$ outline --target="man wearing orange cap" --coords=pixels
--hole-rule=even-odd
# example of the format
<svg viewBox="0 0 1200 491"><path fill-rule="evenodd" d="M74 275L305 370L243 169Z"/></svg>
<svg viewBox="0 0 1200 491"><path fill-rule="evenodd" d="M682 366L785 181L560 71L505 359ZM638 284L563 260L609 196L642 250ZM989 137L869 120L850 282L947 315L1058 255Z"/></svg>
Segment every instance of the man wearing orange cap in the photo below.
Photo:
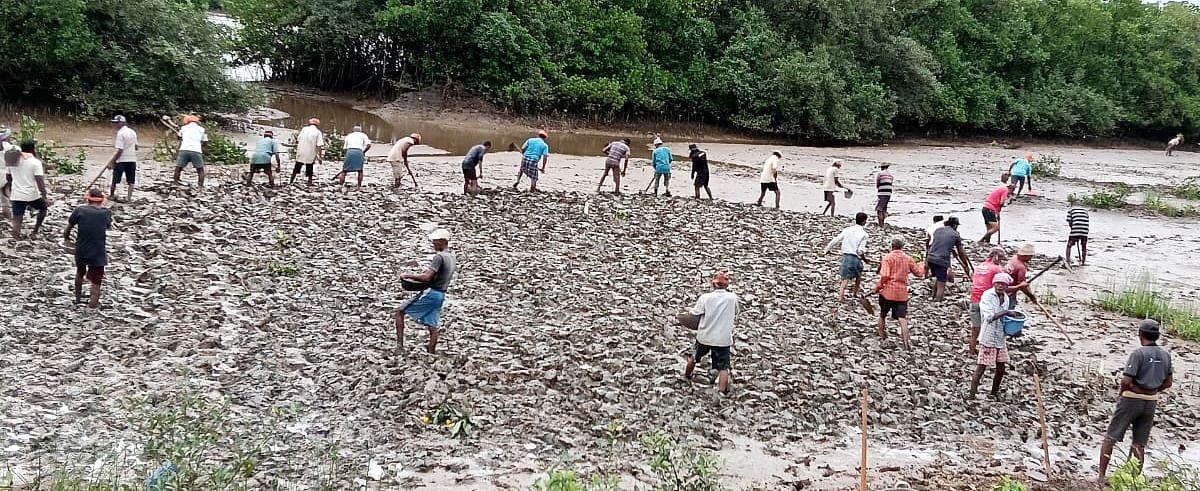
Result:
<svg viewBox="0 0 1200 491"><path fill-rule="evenodd" d="M315 163L322 160L325 143L323 135L320 129L320 120L312 117L308 122L309 124L300 130L297 139L294 168L289 183L293 183L300 172L302 165L306 173L308 187L312 187Z"/></svg>
<svg viewBox="0 0 1200 491"><path fill-rule="evenodd" d="M1031 154L1027 154L1022 158L1016 159L1010 166L1009 173L1011 177L1011 183L1018 186L1016 191L1013 196L1018 196L1028 183L1029 189L1032 190L1032 169L1031 162L1033 158Z"/></svg>
<svg viewBox="0 0 1200 491"><path fill-rule="evenodd" d="M536 184L539 178L539 171L544 173L550 151L547 141L548 137L548 132L543 129L538 129L536 137L529 138L521 147L522 159L516 182L512 185L513 189L517 189L522 175L529 176L531 180L530 191L537 192Z"/></svg>
<svg viewBox="0 0 1200 491"><path fill-rule="evenodd" d="M186 115L183 119L184 125L176 132L181 139L173 179L173 183L182 184L180 179L182 170L190 164L196 169L198 178L197 187L203 187L205 175L203 153L203 145L208 139L205 128L200 123L200 118L194 115Z"/></svg>
<svg viewBox="0 0 1200 491"><path fill-rule="evenodd" d="M269 130L263 132L263 137L256 143L256 147L251 157L250 169L249 173L244 175L245 184L251 185L255 173L263 172L267 175L269 183L269 187L274 187L273 171L271 164L273 158L277 167L281 166L281 161L279 156L280 150L280 146L273 138L273 132Z"/></svg>
<svg viewBox="0 0 1200 491"><path fill-rule="evenodd" d="M730 349L733 342L733 330L738 309L738 296L727 290L731 279L725 271L717 271L712 280L713 291L700 296L696 304L690 311L691 315L699 316L699 321L693 355L689 358L684 374L685 379L691 379L697 361L702 359L706 354L712 353L712 368L718 371L718 388L723 394L728 392L731 366L730 359Z"/></svg>
<svg viewBox="0 0 1200 491"><path fill-rule="evenodd" d="M75 226L79 227L78 236L75 242L75 253L76 273L74 287L76 302L82 301L82 286L85 276L91 284L88 306L94 309L98 307L101 290L101 284L105 273L106 259L106 231L112 227L113 217L111 210L102 206L106 198L99 188L91 188L86 195L87 205L76 207L70 216L63 235L64 244L69 244L72 230Z"/></svg>
<svg viewBox="0 0 1200 491"><path fill-rule="evenodd" d="M402 138L395 143L389 153L387 159L391 166L394 181L393 188L399 188L403 181L406 171L414 183L414 187L417 187L417 183L409 166L408 157L408 153L411 147L421 143L421 135L413 132L410 136Z"/></svg>

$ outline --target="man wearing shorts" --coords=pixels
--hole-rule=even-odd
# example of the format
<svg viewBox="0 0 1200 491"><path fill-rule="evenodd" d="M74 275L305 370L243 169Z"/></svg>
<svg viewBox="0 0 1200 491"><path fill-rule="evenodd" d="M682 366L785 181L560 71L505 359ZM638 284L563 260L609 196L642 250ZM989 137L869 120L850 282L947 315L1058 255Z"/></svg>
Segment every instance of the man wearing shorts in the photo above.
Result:
<svg viewBox="0 0 1200 491"><path fill-rule="evenodd" d="M773 191L775 195L775 208L779 209L781 195L777 181L778 175L782 167L781 161L782 155L780 151L774 151L770 157L764 162L762 171L760 175L760 195L757 201L757 206L762 206L762 202L767 191Z"/></svg>
<svg viewBox="0 0 1200 491"><path fill-rule="evenodd" d="M669 147L666 147L661 139L656 137L653 143L655 148L652 153L652 158L655 174L653 180L654 194L657 195L660 180L663 180L665 189L664 196L670 197L669 184L671 176L671 162L672 156Z"/></svg>
<svg viewBox="0 0 1200 491"><path fill-rule="evenodd" d="M75 254L76 272L74 288L77 303L82 301L82 286L85 278L90 282L90 291L88 306L93 309L98 308L102 282L107 262L106 251L106 231L111 228L113 219L111 210L103 207L105 196L99 188L91 188L87 194L87 205L76 207L70 216L63 235L64 243L70 244L72 228L79 226L78 236L75 242Z"/></svg>
<svg viewBox="0 0 1200 491"><path fill-rule="evenodd" d="M597 187L596 193L600 193L606 179L611 172L614 183L614 194L620 194L620 180L626 173L629 161L630 147L631 141L628 137L624 139L610 142L602 151L606 156L605 165L605 169L600 182ZM624 169L621 165L624 160Z"/></svg>
<svg viewBox="0 0 1200 491"><path fill-rule="evenodd" d="M823 183L824 201L828 203L825 208L820 214L824 214L827 210L832 217L835 214L836 204L836 198L835 194L837 190L843 187L839 179L839 174L842 164L842 160L835 160L831 166L827 169Z"/></svg>
<svg viewBox="0 0 1200 491"><path fill-rule="evenodd" d="M980 302L983 294L992 287L994 276L1005 271L1002 265L1007 259L1007 254L1003 248L997 247L991 250L989 257L976 268L972 277L972 288L969 303L969 311L971 328L968 340L969 353L973 355L977 353L977 342L982 324L980 308Z"/></svg>
<svg viewBox="0 0 1200 491"><path fill-rule="evenodd" d="M695 197L697 200L701 199L700 190L703 188L707 194L710 201L713 199L709 186L710 174L706 153L698 148L696 144L689 144L689 157L692 163L691 168L691 176L695 190Z"/></svg>
<svg viewBox="0 0 1200 491"><path fill-rule="evenodd" d="M467 153L462 162L462 170L464 177L464 194L477 194L479 191L478 179L482 178L482 164L485 156L491 148L493 144L489 141L484 141L482 144L473 146Z"/></svg>
<svg viewBox="0 0 1200 491"><path fill-rule="evenodd" d="M251 156L250 165L250 172L244 176L245 184L250 185L252 182L254 174L263 172L267 175L269 182L269 187L274 187L273 172L271 164L273 158L277 168L281 166L280 151L279 144L273 138L273 131L264 131L263 136L256 144L255 149Z"/></svg>
<svg viewBox="0 0 1200 491"><path fill-rule="evenodd" d="M182 184L180 179L182 170L189 165L196 169L198 178L197 187L203 187L205 175L203 153L203 145L208 139L205 128L200 123L200 118L193 115L186 115L183 119L184 124L177 133L181 140L172 182L176 184Z"/></svg>
<svg viewBox="0 0 1200 491"><path fill-rule="evenodd" d="M1032 169L1031 162L1033 158L1031 154L1026 154L1024 158L1016 159L1010 166L1009 173L1011 176L1011 183L1018 186L1013 196L1019 195L1021 191L1025 188L1027 182L1031 191L1032 189Z"/></svg>
<svg viewBox="0 0 1200 491"><path fill-rule="evenodd" d="M113 171L112 180L109 194L115 198L117 185L124 180L127 184L126 201L131 201L136 177L136 162L137 136L136 132L127 126L126 118L122 115L116 115L110 120L117 128L115 140L115 147L116 151L105 167Z"/></svg>
<svg viewBox="0 0 1200 491"><path fill-rule="evenodd" d="M548 132L543 129L539 129L536 136L528 139L521 147L522 157L521 165L518 171L517 180L512 185L513 190L517 189L522 176L527 176L531 179L530 192L537 192L536 184L539 178L539 172L544 173L550 151L548 144Z"/></svg>
<svg viewBox="0 0 1200 491"><path fill-rule="evenodd" d="M455 270L456 256L448 250L448 242L451 236L450 232L444 229L437 229L428 236L436 252L431 261L430 265L424 272L416 274L401 274L400 279L424 283L430 285L411 299L407 304L396 311L395 318L395 326L400 347L404 346L405 315L410 316L428 329L429 337L426 349L430 354L435 351L439 333L438 325L448 286Z"/></svg>
<svg viewBox="0 0 1200 491"><path fill-rule="evenodd" d="M418 133L413 133L406 137L402 138L395 143L389 152L387 159L391 167L393 178L393 189L399 188L403 182L403 178L406 173L413 179L414 187L418 186L409 166L408 157L408 153L411 148L421 142L421 135Z"/></svg>
<svg viewBox="0 0 1200 491"><path fill-rule="evenodd" d="M1178 134L1168 142L1166 150L1166 156L1173 156L1173 151L1183 142L1184 138L1183 134Z"/></svg>
<svg viewBox="0 0 1200 491"><path fill-rule="evenodd" d="M999 223L1000 211L1006 202L1009 196L1015 188L1013 184L1008 182L1008 174L1006 173L1001 176L1002 184L989 193L982 208L982 213L985 223L987 233L978 241L983 244L989 244L991 236L999 232L1000 225Z"/></svg>
<svg viewBox="0 0 1200 491"><path fill-rule="evenodd" d="M950 271L952 260L951 255L956 256L965 273L970 276L973 272L963 246L961 236L957 230L960 221L955 217L951 216L945 220L945 226L938 228L935 232L929 248L926 261L930 272L935 277L934 300L939 301L943 299L947 283L950 279Z"/></svg>
<svg viewBox="0 0 1200 491"><path fill-rule="evenodd" d="M308 187L312 187L315 163L322 160L325 143L323 135L320 129L320 120L316 118L311 118L306 126L298 132L294 166L289 183L293 185L303 166L308 182Z"/></svg>
<svg viewBox="0 0 1200 491"><path fill-rule="evenodd" d="M884 225L887 214L888 207L893 191L894 177L888 169L890 164L885 162L880 164L880 171L876 174L877 197L876 209L878 224L881 229Z"/></svg>
<svg viewBox="0 0 1200 491"><path fill-rule="evenodd" d="M993 288L989 289L982 295L980 303L980 312L983 323L978 339L979 351L976 368L971 384L969 393L971 400L975 398L980 380L987 368L996 368L990 396L999 400L1001 381L1005 373L1005 367L1009 359L1002 319L1004 316L1017 314L1004 306L1005 291L1013 279L1007 273L999 273L993 277Z"/></svg>
<svg viewBox="0 0 1200 491"><path fill-rule="evenodd" d="M925 267L919 267L911 257L903 251L904 241L902 237L894 236L891 242L891 250L881 261L880 278L873 291L879 293L880 316L878 326L878 333L881 339L886 339L887 335L886 326L886 318L890 310L893 320L899 320L903 345L906 349L911 348L908 323L907 312L909 295L908 290L908 275L911 274L919 278L925 275Z"/></svg>
<svg viewBox="0 0 1200 491"><path fill-rule="evenodd" d="M730 282L729 276L723 271L717 271L712 280L713 291L701 295L696 304L691 310L691 314L699 317L699 321L693 355L689 358L684 374L685 379L691 379L697 362L710 352L712 357L712 368L718 371L718 390L722 393L728 393L730 377L730 348L733 342L733 330L738 309L738 296L727 290Z"/></svg>
<svg viewBox="0 0 1200 491"><path fill-rule="evenodd" d="M32 209L37 211L36 221L31 236L35 236L39 232L49 207L53 202L47 194L44 176L44 167L42 161L35 156L36 144L30 140L21 142L19 154L11 151L5 153L5 160L7 175L4 191L9 195L12 207L13 233L14 240L20 240L23 221L26 210ZM11 162L15 157L16 163Z"/></svg>
<svg viewBox="0 0 1200 491"><path fill-rule="evenodd" d="M361 188L364 172L363 170L366 159L366 153L371 147L372 143L368 135L362 132L362 126L354 126L351 133L345 135L344 142L345 156L342 169L337 176L339 180L339 186L344 186L345 177L347 173L352 172L357 173L357 188Z"/></svg>
<svg viewBox="0 0 1200 491"><path fill-rule="evenodd" d="M1072 247L1078 244L1078 254L1079 264L1082 266L1086 264L1087 248L1087 244L1089 232L1089 213L1087 209L1077 204L1072 204L1067 213L1067 220L1069 228L1069 235L1066 248L1066 263L1071 264L1071 257Z"/></svg>
<svg viewBox="0 0 1200 491"><path fill-rule="evenodd" d="M841 280L838 295L838 302L842 303L844 299L844 292L850 280L855 280L855 293L860 292L861 276L866 259L865 255L868 239L868 235L863 226L867 221L868 217L866 213L860 212L855 217L855 224L846 228L837 236L828 243L824 251L826 254L830 253L834 245L840 243L842 256L840 267L840 274Z"/></svg>
<svg viewBox="0 0 1200 491"><path fill-rule="evenodd" d="M1139 324L1139 341L1142 346L1130 354L1119 388L1119 397L1100 452L1099 469L1099 482L1104 483L1111 455L1115 444L1122 441L1127 430L1132 427L1133 433L1130 457L1138 458L1139 472L1145 461L1145 450L1153 425L1157 402L1162 392L1173 386L1173 369L1169 352L1156 344L1160 334L1158 321L1146 319Z"/></svg>

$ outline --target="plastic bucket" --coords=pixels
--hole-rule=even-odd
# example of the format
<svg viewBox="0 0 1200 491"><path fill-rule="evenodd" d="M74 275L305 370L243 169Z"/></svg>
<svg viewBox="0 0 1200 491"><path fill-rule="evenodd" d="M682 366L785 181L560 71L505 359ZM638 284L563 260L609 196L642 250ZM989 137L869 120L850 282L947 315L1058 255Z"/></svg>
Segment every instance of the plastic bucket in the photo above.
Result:
<svg viewBox="0 0 1200 491"><path fill-rule="evenodd" d="M1027 317L1024 312L1016 312L1017 316L1005 316L1003 319L1003 326L1005 334L1010 336L1015 335L1021 332L1026 321Z"/></svg>

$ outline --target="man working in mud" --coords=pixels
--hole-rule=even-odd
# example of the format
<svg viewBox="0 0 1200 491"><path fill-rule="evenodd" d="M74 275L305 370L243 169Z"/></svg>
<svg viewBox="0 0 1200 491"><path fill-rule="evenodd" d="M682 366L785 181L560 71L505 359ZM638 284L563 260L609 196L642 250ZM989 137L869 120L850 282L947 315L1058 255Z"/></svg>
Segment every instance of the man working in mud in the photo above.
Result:
<svg viewBox="0 0 1200 491"><path fill-rule="evenodd" d="M518 171L517 180L511 185L514 190L518 188L522 175L528 176L531 180L529 192L537 192L537 183L540 173L544 173L547 165L550 149L547 142L549 133L544 129L539 129L536 136L530 138L521 146L522 158L521 165Z"/></svg>
<svg viewBox="0 0 1200 491"><path fill-rule="evenodd" d="M972 275L972 268L963 246L961 236L957 230L960 221L952 216L945 220L945 225L936 230L928 251L926 260L929 270L935 279L934 296L934 301L941 301L944 297L947 283L951 277L952 255L957 258L964 271L968 276Z"/></svg>
<svg viewBox="0 0 1200 491"><path fill-rule="evenodd" d="M4 154L7 173L6 182L3 190L10 198L12 208L13 240L21 240L21 230L25 213L29 208L37 211L36 222L30 237L36 236L39 231L46 216L48 207L54 202L48 197L44 176L44 167L42 161L35 156L36 144L31 140L21 141L19 153L10 150Z"/></svg>
<svg viewBox="0 0 1200 491"><path fill-rule="evenodd" d="M1002 208L1006 203L1015 186L1009 180L1009 175L1005 172L1001 177L1002 184L989 193L982 208L982 213L985 223L986 229L986 233L978 242L982 244L990 244L990 239L993 234L998 234L1000 227L1000 212Z"/></svg>
<svg viewBox="0 0 1200 491"><path fill-rule="evenodd" d="M1172 139L1168 142L1166 150L1166 154L1168 157L1173 156L1173 151L1184 141L1184 137L1182 133L1179 133Z"/></svg>
<svg viewBox="0 0 1200 491"><path fill-rule="evenodd" d="M485 141L470 148L462 162L462 171L464 175L464 194L474 195L480 191L478 179L482 178L482 164L485 156L490 150L492 146L492 141Z"/></svg>
<svg viewBox="0 0 1200 491"><path fill-rule="evenodd" d="M700 296L696 304L690 311L692 315L699 316L699 321L693 355L689 358L683 378L691 380L696 363L711 352L712 368L718 371L718 390L722 393L728 393L729 388L731 364L730 359L730 348L733 342L732 333L738 308L738 296L727 290L731 280L725 271L717 271L712 280L713 291Z"/></svg>
<svg viewBox="0 0 1200 491"><path fill-rule="evenodd" d="M903 346L907 349L911 349L907 313L909 296L908 289L908 275L911 274L919 278L925 275L925 267L919 267L911 257L903 251L904 241L901 236L894 236L891 241L891 251L881 259L880 278L873 291L879 294L878 301L880 309L880 314L878 326L878 333L881 339L887 339L886 318L890 310L893 318L899 322Z"/></svg>
<svg viewBox="0 0 1200 491"><path fill-rule="evenodd" d="M430 354L435 352L439 331L438 324L447 289L455 269L455 255L448 250L448 242L451 236L450 232L444 229L437 229L428 236L436 252L431 261L430 265L424 272L415 274L401 274L400 279L427 284L426 288L415 296L395 313L395 324L399 346L403 349L404 341L405 315L410 316L428 329L429 337L426 349Z"/></svg>
<svg viewBox="0 0 1200 491"><path fill-rule="evenodd" d="M251 185L255 174L260 172L264 172L268 178L269 183L269 187L275 187L274 180L274 173L271 164L273 158L277 168L281 167L280 148L278 142L274 140L272 131L268 130L263 132L263 136L256 144L255 149L251 156L249 173L244 176L245 185Z"/></svg>
<svg viewBox="0 0 1200 491"><path fill-rule="evenodd" d="M757 201L757 206L762 206L762 202L767 191L773 191L775 195L775 208L779 210L781 195L780 190L777 183L778 175L782 168L781 160L782 154L778 151L774 151L770 157L764 162L760 178L760 195Z"/></svg>
<svg viewBox="0 0 1200 491"><path fill-rule="evenodd" d="M106 197L99 188L91 188L86 196L87 205L76 207L70 216L63 234L63 244L70 244L72 228L79 226L78 237L74 244L76 271L74 289L77 304L83 300L82 287L85 276L90 284L88 307L94 309L98 308L102 282L107 262L106 249L106 231L111 228L113 220L112 211L102 206Z"/></svg>
<svg viewBox="0 0 1200 491"><path fill-rule="evenodd" d="M357 173L357 189L361 189L366 159L366 153L373 146L369 136L362 132L362 127L357 125L352 128L352 132L344 136L344 143L345 155L343 164L343 168L336 177L339 181L339 187L344 186L345 178L348 173L352 172Z"/></svg>
<svg viewBox="0 0 1200 491"><path fill-rule="evenodd" d="M298 132L295 154L295 161L289 184L293 184L303 165L307 179L307 186L312 187L315 163L322 161L325 143L323 134L319 127L321 123L318 118L311 118L306 126Z"/></svg>
<svg viewBox="0 0 1200 491"><path fill-rule="evenodd" d="M124 179L127 184L126 202L131 200L136 176L136 165L137 133L127 125L126 118L122 115L116 115L110 120L117 128L114 145L116 150L105 167L113 171L110 193L116 200L116 186Z"/></svg>
<svg viewBox="0 0 1200 491"><path fill-rule="evenodd" d="M980 309L980 302L983 294L993 286L993 280L996 275L1004 272L1004 264L1007 260L1007 254L1002 247L996 247L991 250L988 258L976 267L972 276L972 287L969 302L969 312L971 327L968 343L969 353L973 355L977 353L977 342L982 324L982 315Z"/></svg>
<svg viewBox="0 0 1200 491"><path fill-rule="evenodd" d="M655 148L652 153L652 160L654 167L655 174L653 180L654 194L658 196L659 183L660 179L664 181L664 185L665 189L664 196L670 197L669 184L671 176L671 152L661 139L656 137L653 143Z"/></svg>
<svg viewBox="0 0 1200 491"><path fill-rule="evenodd" d="M1033 158L1031 154L1027 154L1022 158L1016 159L1010 166L1009 173L1011 177L1011 181L1018 186L1016 190L1013 194L1015 198L1025 187L1027 183L1031 192L1032 190L1032 168L1031 163Z"/></svg>
<svg viewBox="0 0 1200 491"><path fill-rule="evenodd" d="M9 164L2 161L4 157L10 150L15 152L15 156L11 166L16 166L20 159L20 151L19 147L11 142L12 130L8 128L0 127L0 182L7 182ZM7 191L0 193L0 214L6 219L11 219L12 215L11 204Z"/></svg>
<svg viewBox="0 0 1200 491"><path fill-rule="evenodd" d="M606 145L602 151L606 155L605 164L605 169L600 182L597 187L596 192L600 193L606 179L611 172L614 184L614 194L620 194L620 180L626 173L629 161L631 139L627 138L626 139L613 141ZM622 161L624 161L624 168L621 167Z"/></svg>
<svg viewBox="0 0 1200 491"><path fill-rule="evenodd" d="M1132 426L1133 434L1129 456L1138 459L1139 472L1145 461L1145 450L1154 422L1156 406L1161 393L1173 386L1173 368L1169 352L1155 343L1160 337L1159 322L1147 318L1139 324L1139 341L1141 346L1130 354L1120 383L1118 400L1100 452L1099 469L1099 483L1104 484L1112 452L1116 443L1122 441L1127 430Z"/></svg>
<svg viewBox="0 0 1200 491"><path fill-rule="evenodd" d="M200 117L193 115L186 115L183 119L184 125L176 132L181 139L173 176L173 183L177 185L181 184L181 171L190 164L197 172L197 187L202 188L204 184L205 174L203 152L208 139L205 128L200 122Z"/></svg>
<svg viewBox="0 0 1200 491"><path fill-rule="evenodd" d="M406 172L412 178L415 188L417 185L409 166L408 157L408 153L411 148L421 142L421 134L412 132L409 136L402 138L395 143L388 153L387 160L391 167L393 179L393 189L398 189L401 185Z"/></svg>
<svg viewBox="0 0 1200 491"><path fill-rule="evenodd" d="M933 236L937 229L944 226L944 217L941 215L936 215L932 217L933 222L926 230L925 250L926 258L933 238Z"/></svg>
<svg viewBox="0 0 1200 491"><path fill-rule="evenodd" d="M695 199L701 199L700 191L703 188L707 194L709 201L713 199L709 185L710 175L706 152L699 149L696 144L689 144L689 157L692 163L691 170L691 177L695 190Z"/></svg>
<svg viewBox="0 0 1200 491"><path fill-rule="evenodd" d="M890 164L886 162L880 164L880 171L876 174L877 197L876 211L879 228L883 228L886 220L888 207L893 191L894 177L888 169Z"/></svg>
<svg viewBox="0 0 1200 491"><path fill-rule="evenodd" d="M1017 293L1022 292L1027 296L1029 300L1036 303L1036 298L1027 280L1028 269L1027 264L1036 252L1033 244L1029 243L1025 243L1018 249L1017 253L1009 262L1006 268L1006 272L1012 276L1013 281L1008 290L1008 303L1007 308L1011 309L1015 309L1017 305Z"/></svg>
<svg viewBox="0 0 1200 491"><path fill-rule="evenodd" d="M855 224L846 228L837 236L829 242L824 250L826 254L830 253L834 245L840 243L842 256L840 270L841 280L838 295L839 304L844 302L844 292L850 280L855 280L854 289L856 294L861 293L861 277L865 262L869 262L865 255L868 239L868 235L863 227L868 219L868 214L859 211L855 218Z"/></svg>
<svg viewBox="0 0 1200 491"><path fill-rule="evenodd" d="M978 386L983 374L987 368L995 367L995 372L990 397L1000 399L1000 385L1009 359L1002 319L1007 315L1013 315L1017 313L1005 308L1004 298L1006 290L1012 282L1012 277L1005 273L999 273L993 277L993 287L982 294L980 305L980 312L983 323L979 336L977 366L971 382L969 394L971 399L975 399Z"/></svg>
<svg viewBox="0 0 1200 491"><path fill-rule="evenodd" d="M1074 245L1078 244L1078 252L1079 264L1082 266L1086 264L1087 248L1087 243L1089 231L1089 222L1090 220L1088 210L1079 204L1072 204L1067 213L1067 220L1069 228L1069 236L1067 242L1065 259L1068 265L1071 263L1071 252Z"/></svg>
<svg viewBox="0 0 1200 491"><path fill-rule="evenodd" d="M843 162L839 159L834 161L831 166L827 169L823 183L824 199L827 203L826 208L821 212L822 216L827 210L832 217L835 213L836 207L836 193L838 189L844 188L839 179L839 173Z"/></svg>

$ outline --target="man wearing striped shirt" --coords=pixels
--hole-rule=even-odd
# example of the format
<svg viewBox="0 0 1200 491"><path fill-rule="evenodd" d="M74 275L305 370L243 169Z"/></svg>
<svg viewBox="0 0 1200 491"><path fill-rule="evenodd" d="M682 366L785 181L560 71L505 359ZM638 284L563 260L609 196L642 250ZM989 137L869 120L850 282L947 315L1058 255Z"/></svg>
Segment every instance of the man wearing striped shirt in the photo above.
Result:
<svg viewBox="0 0 1200 491"><path fill-rule="evenodd" d="M888 205L893 191L893 186L894 178L888 169L889 163L884 162L880 164L880 170L877 174L876 178L877 194L877 203L876 208L878 224L882 229L886 218Z"/></svg>
<svg viewBox="0 0 1200 491"><path fill-rule="evenodd" d="M1066 250L1066 261L1070 265L1072 246L1078 244L1079 265L1085 265L1087 253L1087 243L1089 231L1089 214L1087 209L1077 204L1072 204L1067 214L1067 220L1070 230Z"/></svg>

